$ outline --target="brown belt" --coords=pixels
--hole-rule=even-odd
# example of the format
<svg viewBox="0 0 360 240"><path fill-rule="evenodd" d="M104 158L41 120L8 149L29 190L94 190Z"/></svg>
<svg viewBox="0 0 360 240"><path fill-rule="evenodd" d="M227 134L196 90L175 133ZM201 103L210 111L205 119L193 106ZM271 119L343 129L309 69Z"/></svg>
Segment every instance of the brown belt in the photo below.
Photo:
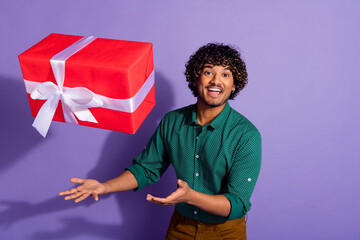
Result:
<svg viewBox="0 0 360 240"><path fill-rule="evenodd" d="M225 222L219 223L209 223L196 220L182 216L177 210L176 208L175 208L173 216L179 221L183 224L186 224L194 226L198 226L200 225L204 227L208 226L209 227L213 227L221 225L228 225L237 224L240 222L244 222L245 220L245 216L239 219L231 220Z"/></svg>

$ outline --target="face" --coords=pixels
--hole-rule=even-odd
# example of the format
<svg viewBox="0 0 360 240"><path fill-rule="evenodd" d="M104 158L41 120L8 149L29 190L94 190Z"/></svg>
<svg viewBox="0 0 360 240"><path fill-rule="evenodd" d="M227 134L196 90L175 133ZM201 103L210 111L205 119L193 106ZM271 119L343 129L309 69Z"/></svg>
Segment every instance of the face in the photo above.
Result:
<svg viewBox="0 0 360 240"><path fill-rule="evenodd" d="M232 91L236 90L235 89L234 81L232 73L228 67L219 66L217 65L205 64L200 76L198 80L193 85L197 87L197 91L198 103L206 105L210 107L218 107L224 105L229 98Z"/></svg>

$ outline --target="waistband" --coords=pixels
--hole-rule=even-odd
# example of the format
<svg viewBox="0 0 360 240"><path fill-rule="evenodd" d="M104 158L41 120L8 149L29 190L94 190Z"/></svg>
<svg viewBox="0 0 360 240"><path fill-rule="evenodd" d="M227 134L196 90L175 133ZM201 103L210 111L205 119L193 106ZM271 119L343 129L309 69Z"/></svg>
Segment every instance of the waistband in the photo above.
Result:
<svg viewBox="0 0 360 240"><path fill-rule="evenodd" d="M220 223L209 223L200 221L182 216L177 210L176 207L173 214L173 218L174 218L178 221L183 224L191 225L197 227L195 226L214 227L229 227L233 225L240 224L238 223L246 222L245 220L245 216L239 219L236 219L227 221Z"/></svg>

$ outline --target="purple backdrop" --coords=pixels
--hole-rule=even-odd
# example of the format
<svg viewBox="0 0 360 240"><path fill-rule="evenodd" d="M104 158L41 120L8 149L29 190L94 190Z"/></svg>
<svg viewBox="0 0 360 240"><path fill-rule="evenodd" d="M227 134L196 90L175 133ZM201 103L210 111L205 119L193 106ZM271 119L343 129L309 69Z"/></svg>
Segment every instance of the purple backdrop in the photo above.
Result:
<svg viewBox="0 0 360 240"><path fill-rule="evenodd" d="M263 162L260 177L252 198L253 206L248 217L248 238L252 240L273 239L281 240L324 239L360 239L359 196L360 144L359 82L360 4L357 0L329 1L197 1L182 3L178 1L83 0L41 1L14 0L1 2L0 15L0 115L0 239L87 239L163 239L173 208L154 205L144 200L147 193L165 196L176 188L174 171L169 168L161 181L138 192L129 192L103 196L96 204L91 198L79 204L63 201L58 192L73 186L68 179L73 176L103 180L117 176L143 148L164 113L195 102L183 77L184 65L190 54L203 44L212 41L230 43L238 46L248 66L249 84L231 106L249 118L261 131L263 139ZM98 37L153 42L156 68L156 87L157 105L135 135L54 122L45 140L31 126L33 119L30 112L17 56L51 32L79 35L94 35Z"/></svg>

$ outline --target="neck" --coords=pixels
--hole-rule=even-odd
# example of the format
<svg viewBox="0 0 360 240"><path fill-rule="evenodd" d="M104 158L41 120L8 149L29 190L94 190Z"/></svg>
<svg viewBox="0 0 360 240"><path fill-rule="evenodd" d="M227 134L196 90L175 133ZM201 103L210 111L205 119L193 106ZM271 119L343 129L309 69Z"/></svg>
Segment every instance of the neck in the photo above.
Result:
<svg viewBox="0 0 360 240"><path fill-rule="evenodd" d="M225 104L215 107L209 106L198 101L197 104L197 117L196 119L198 123L202 126L209 124L219 115L224 108L225 106Z"/></svg>

